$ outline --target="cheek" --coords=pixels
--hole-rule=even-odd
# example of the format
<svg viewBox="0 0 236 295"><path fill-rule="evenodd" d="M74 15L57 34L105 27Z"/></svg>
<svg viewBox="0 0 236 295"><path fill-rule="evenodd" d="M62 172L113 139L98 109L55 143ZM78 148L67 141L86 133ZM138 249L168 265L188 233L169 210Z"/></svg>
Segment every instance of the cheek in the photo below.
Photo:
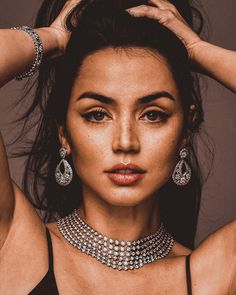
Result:
<svg viewBox="0 0 236 295"><path fill-rule="evenodd" d="M148 156L149 162L148 164L150 168L149 170L153 175L153 177L158 179L163 178L164 183L171 174L176 164L178 158L178 154L182 140L182 132L183 122L182 118L173 118L170 123L161 128L156 132L152 132L152 134L145 133L144 137L146 137L146 153Z"/></svg>
<svg viewBox="0 0 236 295"><path fill-rule="evenodd" d="M104 132L99 132L99 128L91 127L89 128L83 124L82 119L80 119L76 116L70 116L70 119L67 120L67 125L68 139L71 149L72 156L73 162L78 174L82 171L88 170L90 168L94 168L96 163L100 160L104 158L108 151L109 146L106 141Z"/></svg>

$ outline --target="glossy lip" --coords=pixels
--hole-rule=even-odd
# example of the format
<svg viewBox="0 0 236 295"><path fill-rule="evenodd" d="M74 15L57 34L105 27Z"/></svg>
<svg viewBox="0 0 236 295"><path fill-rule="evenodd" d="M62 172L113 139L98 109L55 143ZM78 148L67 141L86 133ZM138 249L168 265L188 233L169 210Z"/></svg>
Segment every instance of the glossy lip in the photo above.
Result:
<svg viewBox="0 0 236 295"><path fill-rule="evenodd" d="M105 171L112 182L118 185L127 185L135 183L142 178L146 172L146 171L142 169L138 166L134 164L129 164L125 165L122 163L121 163L114 166L110 169ZM119 170L126 170L124 169L128 169L133 171L133 173L119 173Z"/></svg>
<svg viewBox="0 0 236 295"><path fill-rule="evenodd" d="M146 171L142 169L138 166L134 164L129 164L131 163L127 164L120 163L116 165L115 165L110 169L109 170L105 170L105 172L116 173L116 170L123 170L127 169L132 170L135 172L140 173L145 173Z"/></svg>

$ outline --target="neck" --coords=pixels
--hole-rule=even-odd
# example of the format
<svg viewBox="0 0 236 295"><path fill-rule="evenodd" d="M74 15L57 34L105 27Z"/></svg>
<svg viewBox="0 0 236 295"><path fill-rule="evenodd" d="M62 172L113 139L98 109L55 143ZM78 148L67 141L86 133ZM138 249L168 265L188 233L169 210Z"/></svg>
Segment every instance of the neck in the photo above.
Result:
<svg viewBox="0 0 236 295"><path fill-rule="evenodd" d="M84 221L94 229L107 237L118 240L131 241L137 240L154 233L159 229L161 223L160 220L158 202L156 196L149 199L141 204L133 206L117 206L106 203L100 198L96 198L87 193L85 198L84 196L83 202L79 210L79 214Z"/></svg>

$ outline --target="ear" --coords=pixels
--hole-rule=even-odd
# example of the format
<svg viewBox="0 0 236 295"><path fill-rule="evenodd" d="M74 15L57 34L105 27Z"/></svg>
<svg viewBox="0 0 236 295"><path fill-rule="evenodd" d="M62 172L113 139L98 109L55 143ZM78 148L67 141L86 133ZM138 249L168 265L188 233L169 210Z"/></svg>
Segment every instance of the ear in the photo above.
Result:
<svg viewBox="0 0 236 295"><path fill-rule="evenodd" d="M194 125L197 115L196 112L196 106L192 104L191 106L190 104L189 111L187 121L188 126L190 126ZM181 149L187 147L189 145L191 132L188 127L183 137L183 139L181 145Z"/></svg>
<svg viewBox="0 0 236 295"><path fill-rule="evenodd" d="M68 138L67 132L65 127L61 125L58 125L58 134L59 140L61 144L61 147L64 147L67 151L68 156L71 152L71 148L69 143Z"/></svg>

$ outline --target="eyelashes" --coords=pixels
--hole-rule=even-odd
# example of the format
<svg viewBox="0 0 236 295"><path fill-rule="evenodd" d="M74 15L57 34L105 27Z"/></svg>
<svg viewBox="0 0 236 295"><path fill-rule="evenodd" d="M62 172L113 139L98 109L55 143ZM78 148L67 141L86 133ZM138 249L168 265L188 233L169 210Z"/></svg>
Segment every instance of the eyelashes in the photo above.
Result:
<svg viewBox="0 0 236 295"><path fill-rule="evenodd" d="M102 109L97 109L86 113L82 115L87 122L98 124L103 123L111 120L110 116L107 113L107 112ZM168 118L170 115L162 111L158 110L148 110L150 111L146 111L140 118L141 120L146 121L146 120L151 123L158 123L165 122Z"/></svg>
<svg viewBox="0 0 236 295"><path fill-rule="evenodd" d="M93 123L98 123L105 122L101 120L107 115L108 116L106 112L102 109L96 109L98 110L91 111L86 113L82 115L86 120L87 121Z"/></svg>
<svg viewBox="0 0 236 295"><path fill-rule="evenodd" d="M148 121L151 122L157 123L164 122L166 121L169 116L170 115L166 113L158 110L152 110L145 112L145 114L141 117L145 117L148 118Z"/></svg>

